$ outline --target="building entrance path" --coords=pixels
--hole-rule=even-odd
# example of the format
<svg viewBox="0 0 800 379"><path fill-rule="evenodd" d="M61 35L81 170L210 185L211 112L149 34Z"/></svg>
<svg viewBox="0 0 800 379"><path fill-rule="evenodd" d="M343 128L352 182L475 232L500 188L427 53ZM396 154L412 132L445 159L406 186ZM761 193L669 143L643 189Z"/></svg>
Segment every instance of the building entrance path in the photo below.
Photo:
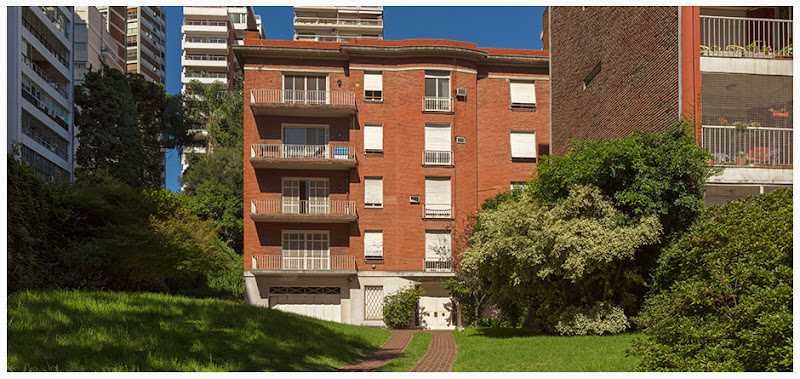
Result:
<svg viewBox="0 0 800 379"><path fill-rule="evenodd" d="M393 335L377 350L369 354L362 359L351 364L341 367L338 371L345 372L369 372L381 367L399 355L404 351L411 339L412 335L415 331L411 330L392 330Z"/></svg>
<svg viewBox="0 0 800 379"><path fill-rule="evenodd" d="M411 371L414 372L449 372L452 368L456 352L456 345L451 331L447 330L439 330L435 331L428 331L433 337L428 351Z"/></svg>

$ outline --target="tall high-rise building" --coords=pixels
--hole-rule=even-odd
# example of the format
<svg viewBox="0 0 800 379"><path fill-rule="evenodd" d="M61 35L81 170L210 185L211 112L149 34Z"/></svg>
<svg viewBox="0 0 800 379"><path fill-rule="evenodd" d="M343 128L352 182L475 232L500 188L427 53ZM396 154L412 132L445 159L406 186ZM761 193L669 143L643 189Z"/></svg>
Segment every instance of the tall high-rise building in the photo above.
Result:
<svg viewBox="0 0 800 379"><path fill-rule="evenodd" d="M73 173L73 42L74 8L65 6L26 6L22 7L8 7L8 80L7 84L8 102L7 121L8 129L8 149L20 143L21 157L35 167L38 174L49 181L71 180Z"/></svg>
<svg viewBox="0 0 800 379"><path fill-rule="evenodd" d="M124 35L118 32L112 34L110 30L116 30L117 26L108 22L108 12L124 14L125 7L107 7L105 15L97 7L91 6L75 6L74 62L74 85L80 85L83 81L86 73L89 69L100 70L103 64L111 68L126 72L126 58L124 46L125 41Z"/></svg>
<svg viewBox="0 0 800 379"><path fill-rule="evenodd" d="M383 39L383 7L379 6L294 6L294 41L322 41L345 42L352 38L363 39Z"/></svg>
<svg viewBox="0 0 800 379"><path fill-rule="evenodd" d="M126 12L127 23L126 40L127 53L126 58L127 72L142 74L146 79L166 85L166 14L162 8L157 6L140 6L138 7L127 7Z"/></svg>
<svg viewBox="0 0 800 379"><path fill-rule="evenodd" d="M233 86L233 74L240 68L233 53L233 45L242 45L246 30L258 30L259 35L264 37L260 16L256 16L251 6L197 6L183 8L182 43L183 52L181 61L182 65L181 79L183 86L182 92L187 95L189 83L194 80L204 84L221 83L231 90ZM187 153L206 154L206 142L207 132L204 127L190 132L195 136L193 146L184 146L181 159L184 171L188 166Z"/></svg>
<svg viewBox="0 0 800 379"><path fill-rule="evenodd" d="M712 154L710 164L724 168L721 173L709 178L705 191L707 204L711 205L792 185L793 145L793 47L792 7L682 7L549 7L544 16L543 43L550 51L550 73L552 88L551 148L555 155L565 155L570 139L603 139L625 137L635 130L662 131L686 117L694 120L697 143Z"/></svg>

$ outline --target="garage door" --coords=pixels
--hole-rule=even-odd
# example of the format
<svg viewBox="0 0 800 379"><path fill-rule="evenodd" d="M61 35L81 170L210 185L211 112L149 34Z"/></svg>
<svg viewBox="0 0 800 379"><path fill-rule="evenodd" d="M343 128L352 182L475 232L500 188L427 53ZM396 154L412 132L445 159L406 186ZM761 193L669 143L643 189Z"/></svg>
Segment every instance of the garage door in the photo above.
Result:
<svg viewBox="0 0 800 379"><path fill-rule="evenodd" d="M341 304L339 291L338 287L274 287L270 289L269 302L270 308L329 321L341 322Z"/></svg>

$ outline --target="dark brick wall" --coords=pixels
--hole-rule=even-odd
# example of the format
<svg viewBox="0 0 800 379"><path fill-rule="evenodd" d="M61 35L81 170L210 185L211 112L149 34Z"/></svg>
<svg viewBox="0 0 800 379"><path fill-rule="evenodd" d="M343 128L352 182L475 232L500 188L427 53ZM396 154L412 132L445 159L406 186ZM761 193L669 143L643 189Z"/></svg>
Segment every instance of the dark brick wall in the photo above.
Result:
<svg viewBox="0 0 800 379"><path fill-rule="evenodd" d="M661 131L679 121L679 35L677 7L576 7L550 7L550 36L552 104L552 154L565 155L570 139L607 139L628 136L633 130ZM583 80L600 61L602 70L584 90Z"/></svg>

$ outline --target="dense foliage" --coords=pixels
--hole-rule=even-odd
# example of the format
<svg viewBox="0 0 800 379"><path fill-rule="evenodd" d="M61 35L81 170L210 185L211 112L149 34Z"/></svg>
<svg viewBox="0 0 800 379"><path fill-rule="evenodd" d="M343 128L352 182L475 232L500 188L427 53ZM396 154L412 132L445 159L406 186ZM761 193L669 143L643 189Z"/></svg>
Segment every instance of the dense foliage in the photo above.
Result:
<svg viewBox="0 0 800 379"><path fill-rule="evenodd" d="M449 291L450 295L460 307L461 316L463 324L478 326L481 314L486 304L485 302L489 294L485 289L485 285L478 276L472 274L461 270L456 270L456 277L443 281L442 285L444 289Z"/></svg>
<svg viewBox="0 0 800 379"><path fill-rule="evenodd" d="M522 194L519 202L503 202L496 209L483 211L480 216L480 223L471 240L472 246L464 253L461 263L465 269L484 279L493 301L500 307L505 318L548 332L555 332L557 324L567 312L576 316L595 307L603 301L626 308L635 302L629 290L641 285L644 280L631 265L638 248L658 240L661 230L656 216L644 216L634 222L622 223L620 213L598 188L591 186L575 186L564 201L553 207L542 204L527 194Z"/></svg>
<svg viewBox="0 0 800 379"><path fill-rule="evenodd" d="M659 260L656 278L664 290L649 299L636 322L645 328L646 338L636 342L632 352L642 358L640 369L651 371L791 371L793 362L792 315L793 303L792 262L793 233L792 228L792 190L779 190L767 195L761 195L711 208L687 233L669 246Z"/></svg>
<svg viewBox="0 0 800 379"><path fill-rule="evenodd" d="M424 290L413 287L409 287L401 289L390 295L384 297L383 315L385 324L390 328L395 329L402 329L407 328L413 324L415 319L419 297L424 294Z"/></svg>

